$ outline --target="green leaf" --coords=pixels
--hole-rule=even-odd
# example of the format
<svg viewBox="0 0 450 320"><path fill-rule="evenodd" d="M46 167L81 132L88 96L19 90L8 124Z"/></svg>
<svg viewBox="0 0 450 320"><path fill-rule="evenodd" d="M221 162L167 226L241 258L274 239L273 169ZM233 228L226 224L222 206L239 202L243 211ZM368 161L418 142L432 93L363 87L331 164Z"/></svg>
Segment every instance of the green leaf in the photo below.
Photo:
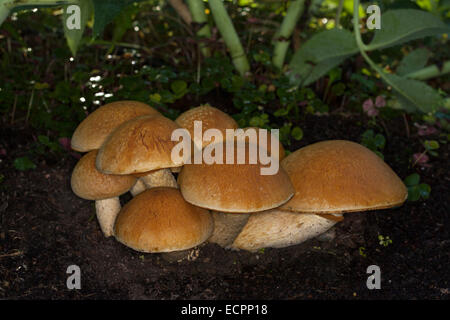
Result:
<svg viewBox="0 0 450 320"><path fill-rule="evenodd" d="M114 30L113 28L112 38L113 42L117 42L121 40L126 31L132 28L133 24L133 18L137 9L137 8L133 6L129 6L120 12L114 20Z"/></svg>
<svg viewBox="0 0 450 320"><path fill-rule="evenodd" d="M401 61L399 65L396 70L396 72L399 76L403 76L408 74L419 70L425 67L431 55L431 53L428 49L424 48L421 48L414 50L404 57Z"/></svg>
<svg viewBox="0 0 450 320"><path fill-rule="evenodd" d="M412 40L445 33L450 31L450 28L436 16L430 13L421 10L409 9L399 9L397 10L391 10L381 15L381 29L375 31L375 34L373 39L366 49L370 51L370 50L386 48Z"/></svg>
<svg viewBox="0 0 450 320"><path fill-rule="evenodd" d="M299 127L297 126L293 128L291 132L291 136L296 140L298 141L302 139L303 137L303 130Z"/></svg>
<svg viewBox="0 0 450 320"><path fill-rule="evenodd" d="M119 14L122 9L134 2L138 2L138 0L92 0L94 5L94 12L95 16L94 21L93 32L94 36L100 35L103 31L106 25L113 21L118 14Z"/></svg>
<svg viewBox="0 0 450 320"><path fill-rule="evenodd" d="M177 80L171 83L171 89L176 95L181 94L185 92L187 88L187 84L185 81L181 80Z"/></svg>
<svg viewBox="0 0 450 320"><path fill-rule="evenodd" d="M418 186L413 186L408 188L408 201L416 201L420 199L420 192Z"/></svg>
<svg viewBox="0 0 450 320"><path fill-rule="evenodd" d="M289 75L291 82L295 85L300 85L307 86L324 75L330 70L338 65L348 57L358 52L358 50L354 36L350 31L342 29L333 29L318 33L311 37L294 55L289 65L290 69Z"/></svg>
<svg viewBox="0 0 450 320"><path fill-rule="evenodd" d="M154 102L158 103L160 102L162 98L160 94L156 93L150 95L150 100Z"/></svg>
<svg viewBox="0 0 450 320"><path fill-rule="evenodd" d="M418 188L420 196L424 199L428 199L431 192L431 187L427 184L423 183L419 185Z"/></svg>
<svg viewBox="0 0 450 320"><path fill-rule="evenodd" d="M414 186L418 185L420 181L420 177L419 174L415 173L413 173L405 178L404 182L406 186L411 187L409 186Z"/></svg>
<svg viewBox="0 0 450 320"><path fill-rule="evenodd" d="M378 70L383 80L395 90L400 95L398 97L402 107L408 111L419 111L426 113L434 112L442 103L442 99L438 92L423 82L416 80L404 78L393 74L388 74L380 70Z"/></svg>
<svg viewBox="0 0 450 320"><path fill-rule="evenodd" d="M375 146L379 149L383 149L385 146L386 139L385 138L382 134L377 134L374 139Z"/></svg>
<svg viewBox="0 0 450 320"><path fill-rule="evenodd" d="M80 10L80 29L69 29L68 24L73 18L71 17L75 14L72 12L68 13L67 10L70 5L63 6L63 11L62 20L64 31L67 43L74 57L75 56L87 23L91 16L93 11L93 5L91 0L79 0L77 5L79 6Z"/></svg>
<svg viewBox="0 0 450 320"><path fill-rule="evenodd" d="M439 145L438 141L434 140L426 140L424 143L424 147L428 150L434 150L439 149Z"/></svg>
<svg viewBox="0 0 450 320"><path fill-rule="evenodd" d="M27 157L22 157L20 158L16 158L13 163L15 168L18 170L23 171L36 168L36 165Z"/></svg>
<svg viewBox="0 0 450 320"><path fill-rule="evenodd" d="M279 109L274 112L274 116L279 117L286 116L289 112L289 110L285 108L280 108L282 109Z"/></svg>

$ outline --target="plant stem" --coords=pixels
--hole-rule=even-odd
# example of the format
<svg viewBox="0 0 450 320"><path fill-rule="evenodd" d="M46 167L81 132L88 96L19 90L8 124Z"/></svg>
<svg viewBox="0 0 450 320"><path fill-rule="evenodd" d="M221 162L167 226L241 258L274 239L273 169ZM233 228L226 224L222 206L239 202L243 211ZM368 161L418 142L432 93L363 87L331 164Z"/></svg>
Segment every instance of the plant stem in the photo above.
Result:
<svg viewBox="0 0 450 320"><path fill-rule="evenodd" d="M289 38L290 38L299 18L302 14L304 9L304 4L305 0L297 0L292 2L288 9L285 17L280 27L276 33L274 39L276 41L274 50L273 63L276 68L281 69L283 66L286 53L290 43Z"/></svg>
<svg viewBox="0 0 450 320"><path fill-rule="evenodd" d="M441 69L439 69L436 65L432 65L411 73L407 74L405 77L414 79L419 80L426 80L435 77L450 73L450 61L445 61Z"/></svg>
<svg viewBox="0 0 450 320"><path fill-rule="evenodd" d="M187 0L187 3L192 16L193 22L200 24L206 24L202 28L197 31L196 35L201 38L211 38L211 31L209 26L207 23L207 17L205 13L205 8L203 0ZM211 55L210 50L204 43L200 43L200 48L203 56L208 57Z"/></svg>
<svg viewBox="0 0 450 320"><path fill-rule="evenodd" d="M340 19L342 12L344 1L345 0L340 0L339 3L337 10L335 21L335 28L338 28L340 24Z"/></svg>
<svg viewBox="0 0 450 320"><path fill-rule="evenodd" d="M222 0L209 0L208 2L215 22L220 33L226 45L230 52L233 63L238 72L242 75L245 75L250 69L248 61L242 45L236 31L230 18L226 10Z"/></svg>

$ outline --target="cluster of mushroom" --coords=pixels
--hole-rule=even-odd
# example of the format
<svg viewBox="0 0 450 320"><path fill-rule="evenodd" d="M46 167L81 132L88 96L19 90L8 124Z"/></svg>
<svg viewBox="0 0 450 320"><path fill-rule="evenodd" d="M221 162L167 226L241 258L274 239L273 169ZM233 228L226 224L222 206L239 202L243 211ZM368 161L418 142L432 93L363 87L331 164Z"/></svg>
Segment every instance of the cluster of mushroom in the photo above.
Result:
<svg viewBox="0 0 450 320"><path fill-rule="evenodd" d="M194 121L202 121L203 130L214 128L224 133L226 129L237 129L238 125L233 118L216 108L207 105L194 108L183 113L173 122L148 105L134 101L119 101L102 106L88 116L78 127L72 136L72 149L85 153L73 170L71 185L75 194L84 199L95 200L98 221L105 237L113 236L124 245L141 252L182 252L208 241L226 248L252 251L267 247L284 247L300 243L325 232L342 219L345 212L374 210L399 206L406 200L407 190L402 181L383 160L371 151L357 143L341 140L322 141L302 148L286 156L281 143L277 153L281 166L274 175L261 175L262 163L229 164L225 163L180 163L172 160L171 153L177 142L171 140L172 132L178 128L185 128L194 136ZM211 144L226 144L222 141L192 142L193 147L201 150ZM134 197L121 208L119 196L129 191ZM251 142L246 140L244 144L235 144L236 148L243 148L247 160ZM270 145L265 148L271 154Z"/></svg>

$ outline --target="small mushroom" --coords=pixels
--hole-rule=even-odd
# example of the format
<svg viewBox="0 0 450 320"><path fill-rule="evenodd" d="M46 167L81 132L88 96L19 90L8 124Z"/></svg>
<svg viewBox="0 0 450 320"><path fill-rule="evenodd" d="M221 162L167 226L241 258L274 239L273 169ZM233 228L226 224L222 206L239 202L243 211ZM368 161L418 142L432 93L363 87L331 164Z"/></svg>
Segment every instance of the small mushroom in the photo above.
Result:
<svg viewBox="0 0 450 320"><path fill-rule="evenodd" d="M124 122L142 115L161 115L158 111L144 103L136 101L126 100L122 101L118 101L106 104L100 107L88 115L78 126L74 132L71 141L71 149L81 152L88 152L94 150L99 149L111 132ZM130 190L131 194L134 196L145 190L146 187L143 181L138 180Z"/></svg>
<svg viewBox="0 0 450 320"><path fill-rule="evenodd" d="M179 126L188 130L194 143L200 150L212 142L220 142L218 141L194 141L194 129L195 121L201 121L202 125L202 130L201 134L203 138L204 131L211 129L216 129L220 131L225 138L226 133L226 129L237 129L239 124L230 116L217 108L207 105L203 105L191 109L179 115L175 121Z"/></svg>
<svg viewBox="0 0 450 320"><path fill-rule="evenodd" d="M96 164L97 168L102 172L108 174L138 174L148 188L162 186L177 187L176 181L169 168L181 166L183 163L176 163L172 160L171 155L172 149L176 144L171 138L172 132L179 127L171 120L162 116L147 115L135 118L124 123L114 130L108 137L101 147L98 154Z"/></svg>
<svg viewBox="0 0 450 320"><path fill-rule="evenodd" d="M135 197L124 206L117 217L115 225L115 238L121 243L137 251L149 253L172 253L177 260L188 256L191 249L203 243L211 234L213 230L213 220L208 210L197 207L185 201L178 189L167 187L157 187L145 191ZM169 258L172 254L167 254Z"/></svg>
<svg viewBox="0 0 450 320"><path fill-rule="evenodd" d="M183 197L189 202L197 206L212 210L214 222L214 232L208 241L218 244L223 247L229 247L245 225L251 213L267 210L280 206L291 198L294 192L293 187L286 172L281 168L273 175L262 175L261 170L264 166L258 162L250 165L249 155L251 143L235 144L235 155L241 152L245 152L245 163L238 164L236 158L233 164L226 164L226 154L224 150L222 163L185 164L178 177L178 181ZM225 150L226 143L222 141L208 146L213 148L221 146Z"/></svg>
<svg viewBox="0 0 450 320"><path fill-rule="evenodd" d="M136 182L136 177L129 175L110 175L104 174L98 171L95 166L96 157L98 152L97 150L93 150L83 156L76 165L72 173L71 180L71 187L74 193L81 198L89 200L95 200L96 212L97 218L103 233L107 238L113 234L113 228L115 219L121 208L119 196L127 192Z"/></svg>

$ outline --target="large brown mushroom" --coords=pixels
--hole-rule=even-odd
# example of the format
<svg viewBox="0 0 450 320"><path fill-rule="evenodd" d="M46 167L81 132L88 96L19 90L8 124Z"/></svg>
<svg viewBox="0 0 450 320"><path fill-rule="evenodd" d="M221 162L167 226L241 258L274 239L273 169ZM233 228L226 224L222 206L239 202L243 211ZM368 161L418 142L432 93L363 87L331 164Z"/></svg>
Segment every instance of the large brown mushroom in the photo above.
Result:
<svg viewBox="0 0 450 320"><path fill-rule="evenodd" d="M264 166L260 163L250 164L249 157L250 143L235 144L235 157L233 165L226 163L226 151L223 152L222 164L217 163L185 164L178 177L178 181L183 197L189 202L197 206L212 210L214 222L214 231L209 241L224 247L228 247L239 233L248 220L250 213L267 210L280 206L292 197L294 190L286 172L281 168L273 175L261 175L261 170ZM226 142L221 141L210 145L205 148L225 148ZM245 155L245 163L237 164L237 155L240 151Z"/></svg>
<svg viewBox="0 0 450 320"><path fill-rule="evenodd" d="M407 190L402 181L383 160L370 150L359 144L350 141L338 140L331 140L313 144L300 149L287 156L281 163L282 167L286 170L295 188L295 195L287 202L277 209L255 214L250 217L249 221L235 240L232 247L251 251L266 247L283 247L300 243L325 232L343 218L343 212L373 210L393 207L401 205L407 199Z"/></svg>

